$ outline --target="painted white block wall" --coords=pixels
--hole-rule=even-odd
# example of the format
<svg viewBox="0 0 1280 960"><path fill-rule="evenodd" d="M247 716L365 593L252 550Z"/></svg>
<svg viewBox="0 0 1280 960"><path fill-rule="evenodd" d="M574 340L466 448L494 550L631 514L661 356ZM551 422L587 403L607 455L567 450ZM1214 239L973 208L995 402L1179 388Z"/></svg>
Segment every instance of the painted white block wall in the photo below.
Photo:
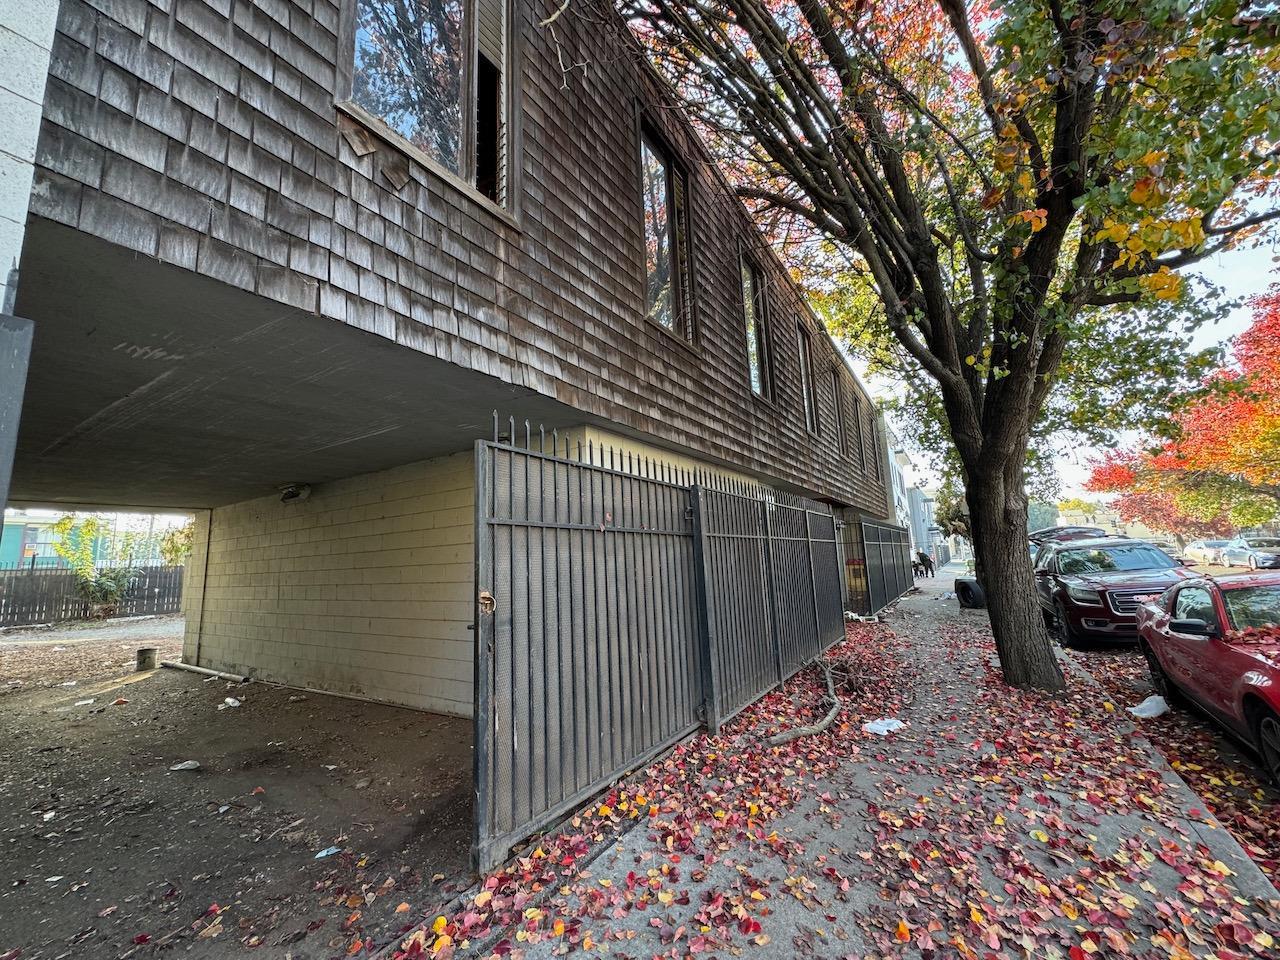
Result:
<svg viewBox="0 0 1280 960"><path fill-rule="evenodd" d="M219 508L199 518L184 590L186 619L185 662L287 684L370 698L450 715L471 717L473 702L474 456L469 452L315 486L305 503L281 504L277 495Z"/></svg>
<svg viewBox="0 0 1280 960"><path fill-rule="evenodd" d="M58 0L0 0L0 313L11 313L16 289L17 268L22 246L31 188L36 145L40 126L43 99L58 11Z"/></svg>

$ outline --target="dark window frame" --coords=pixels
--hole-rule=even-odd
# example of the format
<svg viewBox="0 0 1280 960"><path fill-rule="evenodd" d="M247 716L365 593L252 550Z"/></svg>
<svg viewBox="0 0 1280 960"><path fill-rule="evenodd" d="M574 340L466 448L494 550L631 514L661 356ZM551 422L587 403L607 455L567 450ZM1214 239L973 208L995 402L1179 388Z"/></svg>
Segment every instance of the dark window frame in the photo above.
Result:
<svg viewBox="0 0 1280 960"><path fill-rule="evenodd" d="M741 309L740 331L744 337L744 354L747 364L747 383L750 394L755 398L771 404L774 397L773 354L771 338L769 300L764 280L764 273L757 261L745 252L740 250L737 284ZM756 351L760 388L756 388L753 381L749 335L745 283L748 276L751 280L755 326Z"/></svg>
<svg viewBox="0 0 1280 960"><path fill-rule="evenodd" d="M854 428L857 444L857 460L860 473L865 475L867 471L865 433L862 418L862 396L856 386L851 394L853 409L853 416Z"/></svg>
<svg viewBox="0 0 1280 960"><path fill-rule="evenodd" d="M817 386L814 376L813 351L812 335L803 321L797 321L796 328L800 398L806 430L812 436L820 436L819 409L817 399Z"/></svg>
<svg viewBox="0 0 1280 960"><path fill-rule="evenodd" d="M479 0L464 0L463 26L464 60L462 107L463 119L461 172L454 172L392 128L385 121L353 100L353 86L359 0L339 0L338 53L335 75L334 102L338 110L381 139L513 226L519 228L522 192L522 88L519 68L523 49L515 0L502 0L504 57L501 66L501 158L496 169L501 172L502 197L496 200L485 193L476 182L476 145L479 135L476 107L479 58L486 55L479 49L476 11Z"/></svg>
<svg viewBox="0 0 1280 960"><path fill-rule="evenodd" d="M842 456L849 456L849 433L845 413L845 390L841 367L834 365L830 368L830 379L833 397L835 421L835 433L838 450Z"/></svg>
<svg viewBox="0 0 1280 960"><path fill-rule="evenodd" d="M666 137L638 110L636 162L638 175L636 181L641 213L641 250L643 297L642 315L650 325L687 347L697 342L699 331L695 294L696 276L691 209L692 205L690 179L685 165ZM668 241L671 252L671 267L672 301L679 308L673 311L673 326L669 327L650 316L648 298L648 272L644 218L646 184L644 154L646 147L657 156L665 166L667 203L673 215L668 217Z"/></svg>

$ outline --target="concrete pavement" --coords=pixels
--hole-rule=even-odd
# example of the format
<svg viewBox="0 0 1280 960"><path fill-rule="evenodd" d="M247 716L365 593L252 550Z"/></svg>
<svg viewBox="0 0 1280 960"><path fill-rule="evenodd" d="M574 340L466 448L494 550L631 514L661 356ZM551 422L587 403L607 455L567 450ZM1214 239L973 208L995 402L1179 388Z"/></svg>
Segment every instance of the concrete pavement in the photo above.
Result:
<svg viewBox="0 0 1280 960"><path fill-rule="evenodd" d="M584 868L574 863L535 897L521 897L519 874L489 884L492 895L465 907L473 919L445 918L422 947L541 958L581 951L627 957L738 954L772 957L1133 957L1276 956L1280 950L1280 895L1144 738L1084 672L1069 664L1070 690L1058 698L1012 690L999 679L984 611L964 611L943 596L959 568L953 565L903 601L886 619L888 630L856 624L837 652L859 677L834 731L774 749L763 743L771 724L821 707L813 673L794 682L716 741L698 736L675 765L657 763L647 778L667 783L660 812L633 822ZM887 713L907 723L906 729L883 738L861 731L862 723ZM632 795L661 792L640 778Z"/></svg>

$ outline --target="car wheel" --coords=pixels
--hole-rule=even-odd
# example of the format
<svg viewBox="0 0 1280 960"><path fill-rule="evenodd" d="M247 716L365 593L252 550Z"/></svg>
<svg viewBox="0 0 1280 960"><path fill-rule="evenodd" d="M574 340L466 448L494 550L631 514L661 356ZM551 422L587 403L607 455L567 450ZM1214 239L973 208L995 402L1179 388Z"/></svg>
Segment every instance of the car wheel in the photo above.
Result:
<svg viewBox="0 0 1280 960"><path fill-rule="evenodd" d="M1070 623L1066 616L1064 606L1060 602L1055 605L1055 618L1060 642L1067 648L1078 647L1083 644L1083 639L1079 633L1071 627Z"/></svg>
<svg viewBox="0 0 1280 960"><path fill-rule="evenodd" d="M1147 661L1151 684L1156 693L1163 697L1168 704L1173 705L1181 702L1180 691L1165 671L1150 645L1143 640L1140 644L1142 654Z"/></svg>
<svg viewBox="0 0 1280 960"><path fill-rule="evenodd" d="M1264 769L1274 784L1280 785L1280 718L1268 711L1263 711L1256 721L1255 738Z"/></svg>

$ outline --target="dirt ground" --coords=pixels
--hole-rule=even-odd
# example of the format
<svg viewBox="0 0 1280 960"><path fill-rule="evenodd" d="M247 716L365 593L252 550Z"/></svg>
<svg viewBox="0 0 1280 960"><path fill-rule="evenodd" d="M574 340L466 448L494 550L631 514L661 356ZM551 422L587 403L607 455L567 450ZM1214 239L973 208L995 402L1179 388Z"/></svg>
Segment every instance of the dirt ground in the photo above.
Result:
<svg viewBox="0 0 1280 960"><path fill-rule="evenodd" d="M0 958L197 956L217 959L262 946L262 955L300 959L340 955L356 930L385 938L407 922L399 903L446 902L467 879L471 823L472 751L470 721L254 683L236 684L169 669L131 673L136 646L160 645L162 657L176 655L182 622L74 627L0 638ZM198 771L171 771L173 764L198 760Z"/></svg>
<svg viewBox="0 0 1280 960"><path fill-rule="evenodd" d="M26 690L63 685L71 687L86 679L114 676L133 669L138 647L157 646L159 659L180 659L184 622L182 616L163 616L63 624L54 626L18 629L10 628L0 632L0 703L5 695Z"/></svg>

